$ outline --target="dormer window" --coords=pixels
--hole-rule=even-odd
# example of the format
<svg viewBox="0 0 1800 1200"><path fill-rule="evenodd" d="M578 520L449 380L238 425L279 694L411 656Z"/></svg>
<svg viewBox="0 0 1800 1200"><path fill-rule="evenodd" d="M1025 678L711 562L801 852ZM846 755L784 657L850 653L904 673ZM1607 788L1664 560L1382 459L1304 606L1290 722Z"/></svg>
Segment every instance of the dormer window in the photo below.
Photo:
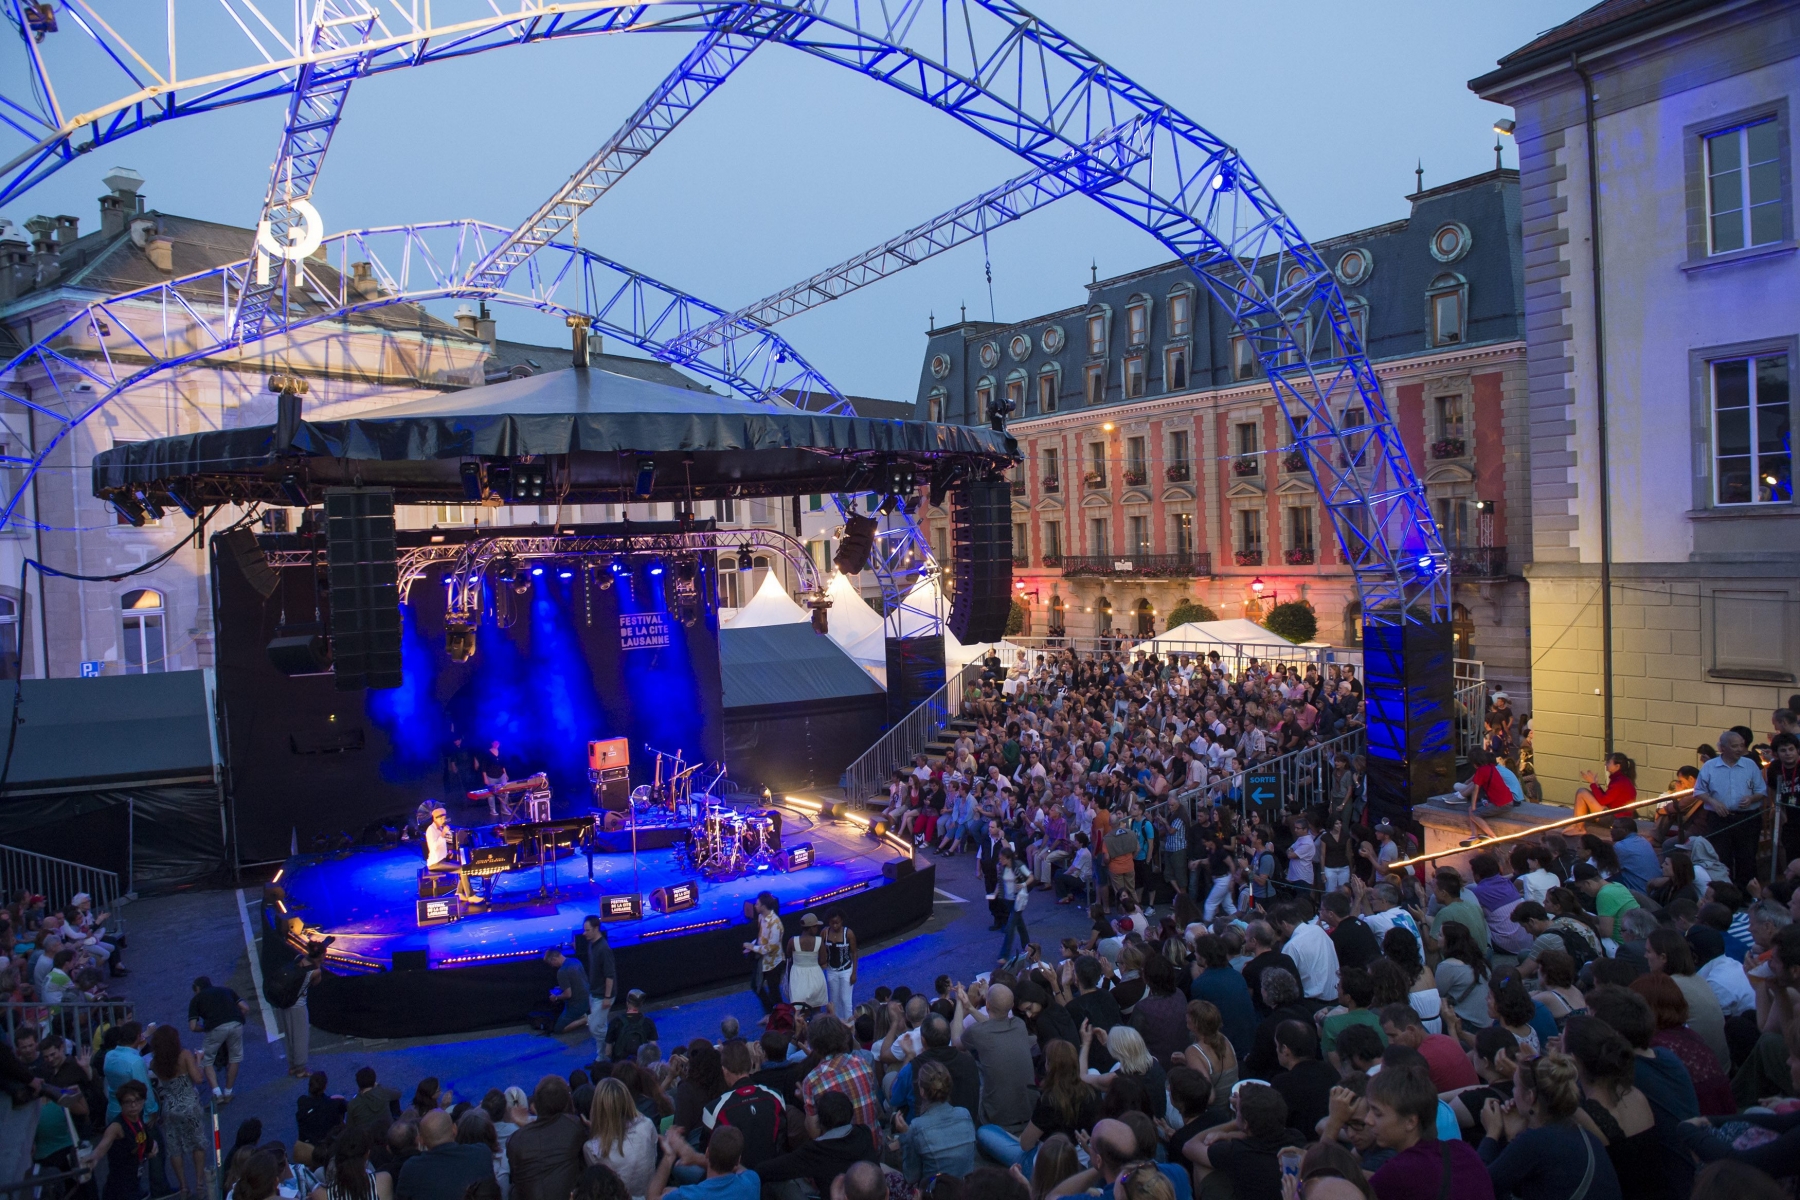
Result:
<svg viewBox="0 0 1800 1200"><path fill-rule="evenodd" d="M1446 272L1435 279L1428 294L1431 337L1433 346L1457 345L1466 341L1466 304L1467 288L1460 276Z"/></svg>
<svg viewBox="0 0 1800 1200"><path fill-rule="evenodd" d="M1149 312L1148 305L1140 300L1129 305L1127 309L1127 319L1129 344L1133 346L1142 346L1148 341L1149 331Z"/></svg>
<svg viewBox="0 0 1800 1200"><path fill-rule="evenodd" d="M1174 338L1182 338L1190 336L1192 326L1193 292L1183 290L1171 294L1168 299L1169 337Z"/></svg>
<svg viewBox="0 0 1800 1200"><path fill-rule="evenodd" d="M1101 313L1094 313L1087 318L1087 347L1089 356L1094 358L1105 354L1106 348L1106 337L1105 316Z"/></svg>

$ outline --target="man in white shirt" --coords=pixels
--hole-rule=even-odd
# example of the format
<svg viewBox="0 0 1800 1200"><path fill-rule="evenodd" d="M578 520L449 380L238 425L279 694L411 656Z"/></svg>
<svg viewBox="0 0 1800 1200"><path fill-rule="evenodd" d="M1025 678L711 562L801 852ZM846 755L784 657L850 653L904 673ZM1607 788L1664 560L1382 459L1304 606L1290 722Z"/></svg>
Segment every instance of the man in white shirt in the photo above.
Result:
<svg viewBox="0 0 1800 1200"><path fill-rule="evenodd" d="M1317 847L1312 837L1307 819L1303 816L1296 816L1293 821L1294 840L1287 851L1288 863L1287 879L1291 883L1311 888L1315 881L1314 865ZM1335 992L1323 998L1335 999Z"/></svg>
<svg viewBox="0 0 1800 1200"><path fill-rule="evenodd" d="M447 811L441 804L432 809L432 822L425 830L427 854L426 870L436 873L456 873L458 895L467 901L481 902L470 890L466 876L462 875L456 853L455 832L448 824Z"/></svg>
<svg viewBox="0 0 1800 1200"><path fill-rule="evenodd" d="M1727 1018L1757 1010L1754 990L1741 963L1733 960L1725 954L1723 936L1711 926L1695 925L1688 930L1685 936L1697 964L1695 974L1706 982L1716 995Z"/></svg>
<svg viewBox="0 0 1800 1200"><path fill-rule="evenodd" d="M1326 930L1315 920L1310 919L1310 909L1303 901L1288 901L1277 905L1270 913L1270 923L1283 942L1280 949L1292 959L1301 972L1300 983L1304 997L1311 999L1336 1000L1339 989L1339 964L1335 946Z"/></svg>
<svg viewBox="0 0 1800 1200"><path fill-rule="evenodd" d="M1362 895L1362 902L1369 906L1369 911L1359 914L1364 922L1380 941L1388 930L1397 926L1407 928L1417 939L1420 935L1417 924L1412 915L1399 905L1399 893L1392 884L1382 883L1365 890Z"/></svg>

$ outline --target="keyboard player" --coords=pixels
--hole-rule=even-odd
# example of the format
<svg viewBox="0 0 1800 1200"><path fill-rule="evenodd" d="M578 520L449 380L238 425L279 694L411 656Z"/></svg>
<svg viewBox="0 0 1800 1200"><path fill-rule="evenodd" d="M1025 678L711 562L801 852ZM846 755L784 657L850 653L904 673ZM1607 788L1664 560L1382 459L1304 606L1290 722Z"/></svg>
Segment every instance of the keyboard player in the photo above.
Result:
<svg viewBox="0 0 1800 1200"><path fill-rule="evenodd" d="M458 894L465 902L478 904L486 902L470 888L467 877L461 873L461 865L457 851L457 832L449 825L447 811L441 804L433 807L431 824L426 828L427 870L436 872L457 874Z"/></svg>

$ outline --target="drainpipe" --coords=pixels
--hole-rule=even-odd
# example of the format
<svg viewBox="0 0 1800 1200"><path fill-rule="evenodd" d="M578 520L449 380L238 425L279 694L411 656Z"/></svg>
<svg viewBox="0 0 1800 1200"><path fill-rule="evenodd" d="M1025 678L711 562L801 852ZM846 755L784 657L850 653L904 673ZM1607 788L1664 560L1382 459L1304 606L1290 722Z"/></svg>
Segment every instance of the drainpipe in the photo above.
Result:
<svg viewBox="0 0 1800 1200"><path fill-rule="evenodd" d="M1600 195L1597 168L1595 96L1592 78L1576 54L1571 56L1571 67L1582 82L1587 153L1588 211L1590 226L1590 275L1592 288L1595 356L1597 460L1599 482L1600 568L1600 591L1603 646L1602 651L1603 751L1610 753L1615 746L1614 723L1613 606L1611 592L1612 538L1610 510L1610 467L1603 284Z"/></svg>

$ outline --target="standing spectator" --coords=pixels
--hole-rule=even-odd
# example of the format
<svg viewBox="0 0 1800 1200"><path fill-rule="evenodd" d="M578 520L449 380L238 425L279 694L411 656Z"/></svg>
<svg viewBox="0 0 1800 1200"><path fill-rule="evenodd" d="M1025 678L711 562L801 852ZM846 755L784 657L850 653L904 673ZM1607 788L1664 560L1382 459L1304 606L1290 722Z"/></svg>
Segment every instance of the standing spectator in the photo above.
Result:
<svg viewBox="0 0 1800 1200"><path fill-rule="evenodd" d="M1339 960L1331 935L1313 916L1310 906L1305 900L1295 899L1278 905L1271 911L1270 920L1276 934L1281 941L1281 950L1297 968L1304 998L1333 1001L1338 995Z"/></svg>
<svg viewBox="0 0 1800 1200"><path fill-rule="evenodd" d="M126 1080L119 1088L115 1100L117 1111L111 1116L101 1138L83 1163L91 1168L105 1157L109 1170L102 1200L137 1200L146 1195L145 1176L148 1159L155 1149L154 1139L146 1119L147 1086L139 1080ZM35 1103L31 1109L35 1118Z"/></svg>
<svg viewBox="0 0 1800 1200"><path fill-rule="evenodd" d="M243 1057L243 1022L250 1010L231 988L213 985L209 977L201 976L194 979L188 1015L190 1030L205 1033L203 1066L215 1100L227 1103L233 1099L235 1082ZM226 1076L223 1090L219 1085L215 1067L222 1048L226 1063Z"/></svg>
<svg viewBox="0 0 1800 1200"><path fill-rule="evenodd" d="M762 1004L766 1013L772 1012L781 998L779 969L784 960L784 930L779 915L779 902L772 893L765 891L758 894L754 909L757 931L755 940L744 944L744 952L753 956L752 990Z"/></svg>
<svg viewBox="0 0 1800 1200"><path fill-rule="evenodd" d="M641 1047L657 1041L657 1026L642 1010L646 997L642 990L632 989L625 994L625 1013L613 1018L604 1033L602 1044L602 1060L616 1062L635 1060Z"/></svg>
<svg viewBox="0 0 1800 1200"><path fill-rule="evenodd" d="M307 998L309 988L323 976L322 966L327 947L320 942L312 942L292 961L264 976L264 996L277 1014L286 1048L290 1076L304 1078L310 1075L307 1063L309 1055L310 1025Z"/></svg>
<svg viewBox="0 0 1800 1200"><path fill-rule="evenodd" d="M1000 959L1003 964L1010 958L1014 935L1018 937L1021 948L1028 944L1029 936L1024 913L1030 898L1031 875L1009 846L1000 850L998 863L999 895L1005 899L1006 913Z"/></svg>
<svg viewBox="0 0 1800 1200"><path fill-rule="evenodd" d="M971 1050L979 1065L983 1088L981 1124L998 1126L1017 1135L1031 1117L1031 1088L1035 1078L1031 1056L1032 1037L1024 1021L1012 1013L1013 993L1006 985L994 984L987 989L985 1010L974 1010L964 989L958 984L953 990L957 1006L951 1025L953 1044ZM972 1015L976 1022L965 1029L965 1019Z"/></svg>
<svg viewBox="0 0 1800 1200"><path fill-rule="evenodd" d="M396 1183L396 1200L461 1200L473 1184L494 1178L493 1156L487 1145L459 1143L456 1139L456 1128L449 1114L439 1108L426 1114L420 1123L418 1132L423 1151L403 1164Z"/></svg>
<svg viewBox="0 0 1800 1200"><path fill-rule="evenodd" d="M144 1114L152 1118L158 1111L156 1097L150 1090L149 1077L142 1052L145 1041L141 1025L133 1020L117 1027L118 1040L114 1047L105 1053L101 1066L108 1101L106 1119L110 1121L116 1118L119 1112L118 1090L125 1084L132 1081L142 1084L145 1090Z"/></svg>
<svg viewBox="0 0 1800 1200"><path fill-rule="evenodd" d="M506 1146L513 1200L566 1200L582 1170L582 1155L586 1134L581 1120L570 1111L572 1099L567 1082L558 1075L545 1075L533 1092L531 1109L534 1119L511 1135Z"/></svg>
<svg viewBox="0 0 1800 1200"><path fill-rule="evenodd" d="M607 1046L611 1010L617 991L618 978L614 955L606 936L603 923L597 915L588 915L584 920L582 937L586 952L586 982L589 999L588 1028L595 1045L596 1060L608 1059Z"/></svg>
<svg viewBox="0 0 1800 1200"><path fill-rule="evenodd" d="M172 1025L157 1026L150 1039L151 1055L147 1071L161 1114L161 1140L171 1170L181 1191L197 1196L204 1190L207 1152L211 1149L205 1114L197 1089L204 1086L204 1074L194 1054L182 1046L179 1031ZM303 1125L299 1131L305 1140L316 1142L323 1130L310 1130ZM318 1091L323 1092L325 1075L317 1075ZM341 1119L343 1102L339 1100L337 1117ZM193 1174L190 1182L187 1173L191 1166Z"/></svg>
<svg viewBox="0 0 1800 1200"><path fill-rule="evenodd" d="M827 986L830 1008L839 1020L850 1021L854 1016L853 988L857 980L858 947L855 933L848 929L845 916L840 908L828 911L825 932L823 936Z"/></svg>
<svg viewBox="0 0 1800 1200"><path fill-rule="evenodd" d="M1746 740L1733 729L1722 732L1718 744L1719 756L1702 764L1693 791L1710 815L1711 823L1707 836L1739 887L1760 876L1756 861L1759 836L1761 799L1767 794L1767 781L1758 762L1745 756Z"/></svg>

